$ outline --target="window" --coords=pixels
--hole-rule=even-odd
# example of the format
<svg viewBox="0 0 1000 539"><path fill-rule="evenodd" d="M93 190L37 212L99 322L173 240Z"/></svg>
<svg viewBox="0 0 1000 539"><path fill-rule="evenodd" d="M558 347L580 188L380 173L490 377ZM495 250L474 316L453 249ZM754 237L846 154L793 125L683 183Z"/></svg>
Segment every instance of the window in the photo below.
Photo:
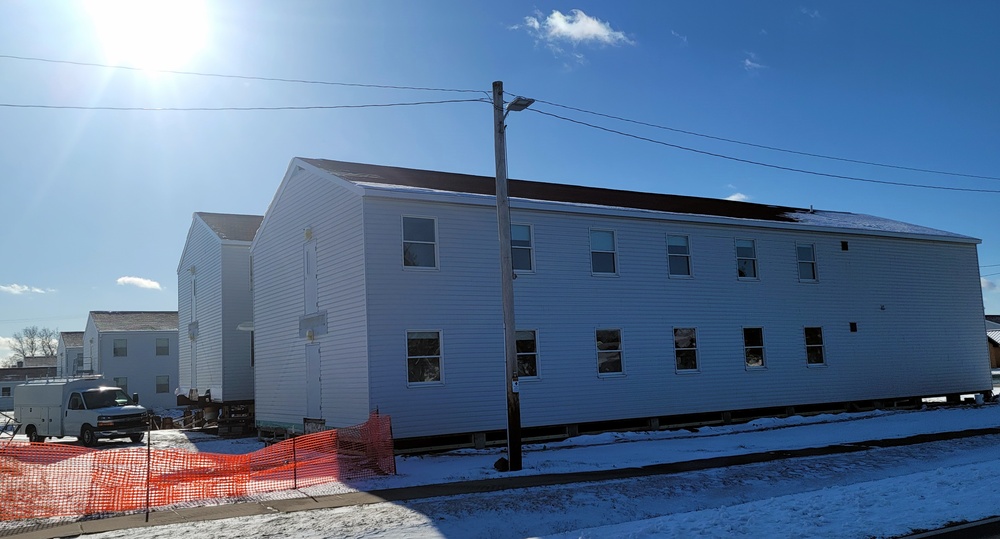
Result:
<svg viewBox="0 0 1000 539"><path fill-rule="evenodd" d="M0 397L10 397L11 395L11 387L9 386L3 386L0 390Z"/></svg>
<svg viewBox="0 0 1000 539"><path fill-rule="evenodd" d="M617 274L616 253L616 243L615 232L610 230L591 230L590 233L592 264L592 272L595 274Z"/></svg>
<svg viewBox="0 0 1000 539"><path fill-rule="evenodd" d="M84 402L82 396L78 393L73 393L70 398L68 402L68 409L73 410L80 410L84 409Z"/></svg>
<svg viewBox="0 0 1000 539"><path fill-rule="evenodd" d="M169 393L169 375L156 375L156 393Z"/></svg>
<svg viewBox="0 0 1000 539"><path fill-rule="evenodd" d="M619 374L623 372L623 361L621 329L596 329L596 341L598 360L598 370L599 374Z"/></svg>
<svg viewBox="0 0 1000 539"><path fill-rule="evenodd" d="M409 384L417 384L437 382L441 382L441 336L439 331L415 331L407 333L407 380Z"/></svg>
<svg viewBox="0 0 1000 539"><path fill-rule="evenodd" d="M849 328L850 332L857 332L858 330L858 326L856 322L850 322L849 324Z"/></svg>
<svg viewBox="0 0 1000 539"><path fill-rule="evenodd" d="M155 352L156 356L165 356L169 355L169 338L156 338L156 350Z"/></svg>
<svg viewBox="0 0 1000 539"><path fill-rule="evenodd" d="M536 332L533 330L520 330L516 332L517 369L519 378L533 378L538 376Z"/></svg>
<svg viewBox="0 0 1000 539"><path fill-rule="evenodd" d="M691 266L690 257L689 240L687 236L676 236L670 235L668 238L668 275L675 276L687 277L691 276Z"/></svg>
<svg viewBox="0 0 1000 539"><path fill-rule="evenodd" d="M432 218L403 217L403 262L405 267L432 268L437 268L436 245L436 221Z"/></svg>
<svg viewBox="0 0 1000 539"><path fill-rule="evenodd" d="M742 279L757 279L757 261L755 244L755 240L749 239L736 239L736 250L738 277Z"/></svg>
<svg viewBox="0 0 1000 539"><path fill-rule="evenodd" d="M815 253L814 245L810 244L799 244L796 246L797 254L799 279L806 281L813 281L817 280Z"/></svg>
<svg viewBox="0 0 1000 539"><path fill-rule="evenodd" d="M807 365L820 365L825 364L825 360L823 342L822 327L805 327L804 331L806 350Z"/></svg>
<svg viewBox="0 0 1000 539"><path fill-rule="evenodd" d="M518 225L516 224L511 226L511 237L513 269L517 271L533 271L533 253L531 225Z"/></svg>
<svg viewBox="0 0 1000 539"><path fill-rule="evenodd" d="M127 339L113 339L113 357L127 357Z"/></svg>
<svg viewBox="0 0 1000 539"><path fill-rule="evenodd" d="M763 368L765 365L765 360L763 334L763 329L758 327L751 328L743 328L745 355L745 364L747 368Z"/></svg>
<svg viewBox="0 0 1000 539"><path fill-rule="evenodd" d="M696 328L674 328L673 331L676 366L676 371L691 371L698 370L696 332Z"/></svg>
<svg viewBox="0 0 1000 539"><path fill-rule="evenodd" d="M127 394L128 392L127 377L116 377L112 379L115 386L120 388Z"/></svg>
<svg viewBox="0 0 1000 539"><path fill-rule="evenodd" d="M83 353L81 352L76 354L75 364L77 369L82 369L84 361L83 358Z"/></svg>

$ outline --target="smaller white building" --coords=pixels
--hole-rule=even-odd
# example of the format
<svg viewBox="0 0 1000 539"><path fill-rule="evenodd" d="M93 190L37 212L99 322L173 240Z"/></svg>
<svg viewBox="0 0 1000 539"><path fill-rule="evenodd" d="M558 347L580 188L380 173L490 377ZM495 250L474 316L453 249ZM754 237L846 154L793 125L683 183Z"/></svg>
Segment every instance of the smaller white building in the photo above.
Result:
<svg viewBox="0 0 1000 539"><path fill-rule="evenodd" d="M71 377L81 374L86 374L83 370L83 340L84 332L60 332L59 337L57 351L57 374L60 376Z"/></svg>
<svg viewBox="0 0 1000 539"><path fill-rule="evenodd" d="M219 403L244 403L254 398L253 350L252 346L253 308L250 271L250 245L262 220L263 216L195 212L177 269L178 281L178 314L183 336L179 352L179 395L194 401L207 401Z"/></svg>
<svg viewBox="0 0 1000 539"><path fill-rule="evenodd" d="M175 394L178 377L178 315L176 311L90 311L83 337L84 354L82 370L100 374L130 394L138 392L141 404L147 408L163 408L176 406L177 400Z"/></svg>

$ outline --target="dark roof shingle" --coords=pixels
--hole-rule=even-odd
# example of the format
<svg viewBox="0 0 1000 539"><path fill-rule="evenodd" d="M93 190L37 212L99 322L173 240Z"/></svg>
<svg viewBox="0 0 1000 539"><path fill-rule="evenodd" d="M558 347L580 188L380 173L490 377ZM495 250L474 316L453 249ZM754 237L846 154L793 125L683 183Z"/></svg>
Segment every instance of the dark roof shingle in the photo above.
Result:
<svg viewBox="0 0 1000 539"><path fill-rule="evenodd" d="M195 212L222 240L252 241L262 221L263 216L253 215L226 214L203 212Z"/></svg>
<svg viewBox="0 0 1000 539"><path fill-rule="evenodd" d="M91 311L90 315L93 320L98 331L106 332L111 331L178 331L178 311Z"/></svg>
<svg viewBox="0 0 1000 539"><path fill-rule="evenodd" d="M71 348L78 348L83 346L83 340L84 332L60 332L60 338L63 343L64 347Z"/></svg>

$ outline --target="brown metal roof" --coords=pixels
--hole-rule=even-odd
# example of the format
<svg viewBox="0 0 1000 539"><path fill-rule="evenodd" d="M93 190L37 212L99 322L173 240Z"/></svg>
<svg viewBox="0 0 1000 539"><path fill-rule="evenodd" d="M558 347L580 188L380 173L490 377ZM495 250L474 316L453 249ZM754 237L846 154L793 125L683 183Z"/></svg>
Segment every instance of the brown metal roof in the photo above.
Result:
<svg viewBox="0 0 1000 539"><path fill-rule="evenodd" d="M178 311L91 311L90 315L93 320L98 331L106 332L111 331L178 331Z"/></svg>
<svg viewBox="0 0 1000 539"><path fill-rule="evenodd" d="M253 215L229 214L202 212L195 212L220 238L225 240L252 241L262 221L263 216Z"/></svg>
<svg viewBox="0 0 1000 539"><path fill-rule="evenodd" d="M514 198L650 210L677 213L786 222L795 222L787 213L809 211L798 208L677 195L658 194L511 179L509 183L509 196ZM300 158L306 162L351 182L395 185L474 194L495 195L495 178L471 175L309 158Z"/></svg>

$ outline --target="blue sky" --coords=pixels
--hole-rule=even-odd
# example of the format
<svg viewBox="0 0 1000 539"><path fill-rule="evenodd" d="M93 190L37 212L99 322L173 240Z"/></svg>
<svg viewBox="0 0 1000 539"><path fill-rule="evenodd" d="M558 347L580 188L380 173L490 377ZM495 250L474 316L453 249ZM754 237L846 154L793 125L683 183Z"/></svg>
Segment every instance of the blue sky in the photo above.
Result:
<svg viewBox="0 0 1000 539"><path fill-rule="evenodd" d="M487 98L493 81L502 80L508 92L547 101L508 117L508 169L512 178L719 198L871 214L980 238L985 311L1000 314L1000 236L995 217L1000 194L1000 3L991 1L679 2L506 1L245 1L137 3L5 0L0 7L0 94L0 249L0 359L10 354L2 341L29 324L82 332L90 310L176 310L176 269L193 211L264 214L292 156L303 156L487 175L494 174L492 108L483 102L344 109L222 111L136 111L15 107L9 105L151 108L337 106ZM904 187L797 173L732 161L602 131L548 116L543 111L679 146L785 167L874 180L992 191L972 192ZM552 105L564 105L674 129L790 150L900 166L990 177L974 178L866 165L779 152L586 114ZM473 90L477 92L422 91L169 74L152 69L360 84ZM136 67L128 70L16 59L9 56Z"/></svg>

